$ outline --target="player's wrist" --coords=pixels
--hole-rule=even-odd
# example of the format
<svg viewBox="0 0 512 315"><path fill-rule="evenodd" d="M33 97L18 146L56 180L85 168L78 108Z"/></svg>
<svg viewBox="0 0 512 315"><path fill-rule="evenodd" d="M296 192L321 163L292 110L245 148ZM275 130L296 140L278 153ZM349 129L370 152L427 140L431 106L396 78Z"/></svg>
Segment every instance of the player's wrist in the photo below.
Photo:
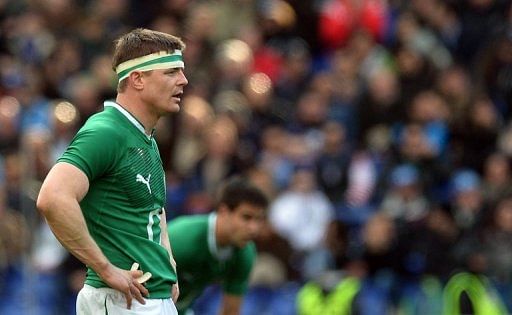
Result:
<svg viewBox="0 0 512 315"><path fill-rule="evenodd" d="M101 279L105 280L109 278L109 276L113 273L114 267L110 262L106 261L104 262L98 263L96 267L92 267Z"/></svg>

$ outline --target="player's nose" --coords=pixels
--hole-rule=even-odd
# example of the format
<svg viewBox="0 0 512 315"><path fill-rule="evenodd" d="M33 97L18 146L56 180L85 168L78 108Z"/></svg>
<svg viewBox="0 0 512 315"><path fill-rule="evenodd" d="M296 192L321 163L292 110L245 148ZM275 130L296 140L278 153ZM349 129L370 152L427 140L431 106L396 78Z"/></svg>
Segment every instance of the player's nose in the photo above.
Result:
<svg viewBox="0 0 512 315"><path fill-rule="evenodd" d="M261 229L261 223L259 222L260 221L255 220L251 221L248 227L248 231L250 232L251 237L255 237L259 232Z"/></svg>
<svg viewBox="0 0 512 315"><path fill-rule="evenodd" d="M187 79L185 74L183 70L182 68L180 72L179 85L184 86L188 84L188 79Z"/></svg>

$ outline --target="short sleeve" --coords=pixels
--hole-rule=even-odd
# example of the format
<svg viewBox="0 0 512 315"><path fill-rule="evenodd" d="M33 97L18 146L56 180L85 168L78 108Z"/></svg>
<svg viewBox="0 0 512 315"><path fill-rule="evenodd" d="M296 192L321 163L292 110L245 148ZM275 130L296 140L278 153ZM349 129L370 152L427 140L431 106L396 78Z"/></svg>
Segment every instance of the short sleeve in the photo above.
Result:
<svg viewBox="0 0 512 315"><path fill-rule="evenodd" d="M113 168L118 160L121 153L119 149L120 145L118 141L122 140L109 128L91 128L80 130L74 138L69 146L63 154L58 160L58 162L66 162L74 165L83 171L90 181L103 175Z"/></svg>

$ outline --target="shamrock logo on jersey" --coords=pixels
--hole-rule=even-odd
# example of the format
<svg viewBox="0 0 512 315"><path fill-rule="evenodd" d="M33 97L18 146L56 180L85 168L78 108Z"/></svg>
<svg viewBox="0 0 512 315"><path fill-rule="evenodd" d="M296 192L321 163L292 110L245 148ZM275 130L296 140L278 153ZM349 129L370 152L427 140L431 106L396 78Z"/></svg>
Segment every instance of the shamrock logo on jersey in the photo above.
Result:
<svg viewBox="0 0 512 315"><path fill-rule="evenodd" d="M143 175L139 174L137 174L136 177L136 182L140 182L146 185L148 189L150 194L152 193L151 190L150 184L150 180L151 174L149 174L147 178L144 178Z"/></svg>

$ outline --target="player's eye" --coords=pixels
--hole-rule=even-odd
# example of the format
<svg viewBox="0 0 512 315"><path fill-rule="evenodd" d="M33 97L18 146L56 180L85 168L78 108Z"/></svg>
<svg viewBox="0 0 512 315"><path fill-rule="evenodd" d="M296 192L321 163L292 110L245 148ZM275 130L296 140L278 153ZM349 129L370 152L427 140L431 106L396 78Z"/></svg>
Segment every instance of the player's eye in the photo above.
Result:
<svg viewBox="0 0 512 315"><path fill-rule="evenodd" d="M167 75L173 75L179 72L181 70L178 68L172 68L174 69L169 69L164 73Z"/></svg>

